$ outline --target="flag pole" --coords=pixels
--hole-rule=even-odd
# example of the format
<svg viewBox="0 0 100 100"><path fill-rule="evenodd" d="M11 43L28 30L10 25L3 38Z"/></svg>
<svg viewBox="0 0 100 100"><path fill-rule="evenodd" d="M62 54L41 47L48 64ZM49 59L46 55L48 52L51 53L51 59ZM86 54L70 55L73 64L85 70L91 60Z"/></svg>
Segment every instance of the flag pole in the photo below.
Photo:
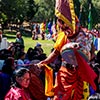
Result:
<svg viewBox="0 0 100 100"><path fill-rule="evenodd" d="M83 6L81 3L80 8L80 12L79 17L79 21L81 21L82 10L82 6Z"/></svg>
<svg viewBox="0 0 100 100"><path fill-rule="evenodd" d="M89 8L88 21L88 29L91 30L92 28L92 19L91 6L91 1L89 4Z"/></svg>

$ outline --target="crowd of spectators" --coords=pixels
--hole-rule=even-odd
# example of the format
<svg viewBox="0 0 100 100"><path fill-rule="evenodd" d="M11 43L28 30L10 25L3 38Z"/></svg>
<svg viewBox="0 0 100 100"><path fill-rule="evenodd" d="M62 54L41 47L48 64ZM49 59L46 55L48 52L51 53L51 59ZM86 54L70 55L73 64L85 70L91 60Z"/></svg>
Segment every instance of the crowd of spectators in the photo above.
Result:
<svg viewBox="0 0 100 100"><path fill-rule="evenodd" d="M31 95L31 98L29 95L30 100L31 100L32 97L32 100L40 100L41 97L41 100L45 100L48 98L45 95L45 89L44 91L45 81L45 74L44 69L40 69L34 64L38 63L43 60L47 58L47 56L42 48L42 44L38 43L37 43L35 47L30 47L27 51L27 52L24 51L24 47L25 47L23 38L22 37L20 32L17 32L16 37L16 38L15 42L12 42L10 43L8 48L6 49L1 49L0 52L0 100L8 100L9 92L16 87L18 88L18 92L22 86L19 81L20 77L24 77L25 72L24 74L22 71L22 76L18 76L18 80L16 79L17 75L19 75L20 71L23 70L27 72L32 74L32 75L33 76L29 75L29 78L32 78L32 81L28 80L31 84L26 87L30 90L28 90ZM97 54L94 58L90 63L91 66L97 74L98 76L95 81L97 88L97 93L100 93L100 74L99 76L100 70L100 52L99 50ZM53 62L48 65L54 69L54 79L55 81L55 76L59 69L61 65L61 56L59 55ZM15 72L17 73L16 70L19 70L18 74L16 74L16 77L13 77ZM38 89L38 93L34 90L37 88L32 88L36 86L39 90ZM32 37L34 38L32 39L38 39L37 35L36 38ZM17 85L13 86L17 81ZM38 96L35 95L39 93L39 96L37 95ZM43 41L44 40L43 38L45 37L42 37ZM51 50L51 51L52 52L54 49ZM33 94L33 90L35 91ZM37 31L36 29L35 32ZM21 82L23 81L22 79ZM36 83L33 82L35 81ZM49 31L50 33L50 30ZM23 69L24 68L26 69ZM29 69L29 72L28 71Z"/></svg>

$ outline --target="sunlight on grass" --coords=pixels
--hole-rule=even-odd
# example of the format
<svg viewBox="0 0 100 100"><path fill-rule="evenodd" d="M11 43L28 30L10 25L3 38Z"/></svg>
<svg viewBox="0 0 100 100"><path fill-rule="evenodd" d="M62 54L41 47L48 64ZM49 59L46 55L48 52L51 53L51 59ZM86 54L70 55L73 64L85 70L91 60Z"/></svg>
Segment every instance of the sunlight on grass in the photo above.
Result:
<svg viewBox="0 0 100 100"><path fill-rule="evenodd" d="M37 42L41 44L44 51L44 53L48 54L47 55L47 57L50 53L52 48L53 48L54 42L51 40L40 40L42 39L36 40L32 40L32 38L30 37L25 37L23 36L25 47L25 51L26 53L29 47L35 48L33 47L35 46ZM15 38L11 39L13 38L8 38L6 39L10 42L15 42Z"/></svg>
<svg viewBox="0 0 100 100"><path fill-rule="evenodd" d="M33 47L38 43L40 43L41 44L44 51L44 53L46 53L48 55L53 47L54 43L52 40L33 40L30 38L24 38L25 46L25 51L27 51L29 47L35 48Z"/></svg>
<svg viewBox="0 0 100 100"><path fill-rule="evenodd" d="M39 40L32 40L32 38L31 37L23 36L25 47L25 51L26 53L29 47L35 48L34 47L37 43L37 42L41 44L44 51L44 53L48 54L46 55L48 56L50 54L52 47L53 49L54 43L52 40L41 40L41 39L39 36ZM7 41L10 42L15 42L16 37L16 33L17 32L13 31L12 32L7 30L7 32L5 29L4 37L7 37Z"/></svg>

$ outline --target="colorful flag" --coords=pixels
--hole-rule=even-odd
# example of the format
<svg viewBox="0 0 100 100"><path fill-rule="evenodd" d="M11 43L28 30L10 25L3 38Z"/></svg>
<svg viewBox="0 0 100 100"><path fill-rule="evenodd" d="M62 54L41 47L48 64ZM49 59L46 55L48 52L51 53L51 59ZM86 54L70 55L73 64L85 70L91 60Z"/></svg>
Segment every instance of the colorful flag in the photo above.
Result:
<svg viewBox="0 0 100 100"><path fill-rule="evenodd" d="M89 8L88 21L88 29L91 30L92 28L92 19L91 8L91 4L89 4Z"/></svg>
<svg viewBox="0 0 100 100"><path fill-rule="evenodd" d="M63 22L64 21L73 32L74 34L75 30L75 14L74 7L73 0L56 0L56 2L55 13L56 17L60 18Z"/></svg>

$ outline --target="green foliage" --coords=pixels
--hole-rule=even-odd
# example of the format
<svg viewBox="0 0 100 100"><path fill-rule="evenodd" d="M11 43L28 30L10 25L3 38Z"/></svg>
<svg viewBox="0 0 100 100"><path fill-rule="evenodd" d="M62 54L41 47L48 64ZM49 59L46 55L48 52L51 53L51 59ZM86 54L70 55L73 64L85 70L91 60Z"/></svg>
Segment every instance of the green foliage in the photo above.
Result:
<svg viewBox="0 0 100 100"><path fill-rule="evenodd" d="M50 20L48 19L53 19L54 17L54 12L55 8L54 10L55 5L54 7L55 1L53 0L35 0L35 1L38 5L39 7L37 12L33 19L33 21L37 21L40 22L47 19Z"/></svg>
<svg viewBox="0 0 100 100"><path fill-rule="evenodd" d="M100 0L92 0L94 8L95 8L93 15L94 19L95 17L94 21L96 21L96 25L98 23L100 23Z"/></svg>
<svg viewBox="0 0 100 100"><path fill-rule="evenodd" d="M38 5L36 4L35 4L34 0L28 0L29 7L27 8L29 8L27 14L28 19L31 20L34 16L38 9Z"/></svg>
<svg viewBox="0 0 100 100"><path fill-rule="evenodd" d="M50 19L54 19L55 17L54 12L55 14L55 0L1 0L0 3L0 20L2 20L1 14L4 14L6 17L8 21L9 22L13 21L11 22L17 23L19 19L22 23L24 19L32 20L31 19L36 22L41 22L48 19L48 20ZM94 26L98 23L100 23L100 0L74 0L75 10L76 13L79 18L80 14L80 11L81 13L81 23L83 26L87 26L88 22L87 24L88 19L89 9L89 3L90 1L92 3L92 7L91 11L93 22L93 26ZM80 8L82 7L82 12L81 12Z"/></svg>
<svg viewBox="0 0 100 100"><path fill-rule="evenodd" d="M1 13L1 23L5 22L7 20L7 16L3 13Z"/></svg>
<svg viewBox="0 0 100 100"><path fill-rule="evenodd" d="M92 23L94 25L92 25L94 28L97 23L100 23L100 0L74 0L75 7L75 11L78 17L81 15L81 17L80 21L81 25L87 27L88 23L89 7L90 2L91 4L91 9ZM80 10L81 8L82 6L82 11Z"/></svg>
<svg viewBox="0 0 100 100"><path fill-rule="evenodd" d="M1 3L1 13L7 14L5 15L7 16L9 21L11 21L15 23L17 23L19 19L22 23L25 18L30 18L31 19L34 15L35 12L37 12L33 10L36 8L36 4L35 6L34 1L32 0L34 2L30 2L31 0L2 0Z"/></svg>

